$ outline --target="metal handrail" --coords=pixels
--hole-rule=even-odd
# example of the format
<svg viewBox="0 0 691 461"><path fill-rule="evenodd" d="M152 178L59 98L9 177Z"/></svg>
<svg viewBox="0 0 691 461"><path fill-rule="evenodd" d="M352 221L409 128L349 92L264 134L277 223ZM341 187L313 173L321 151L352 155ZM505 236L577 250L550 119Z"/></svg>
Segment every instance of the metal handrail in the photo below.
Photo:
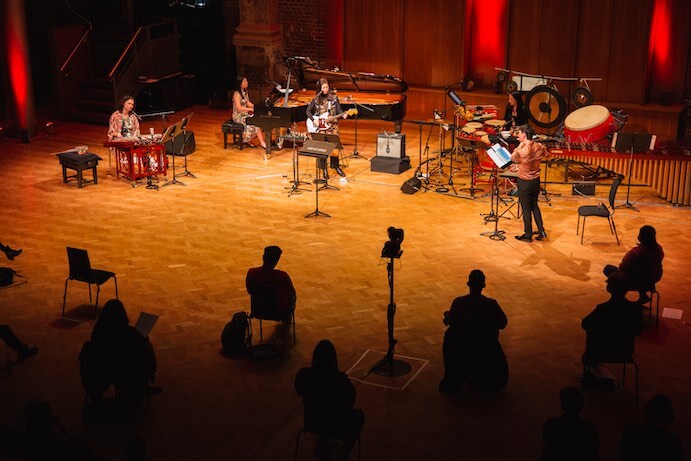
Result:
<svg viewBox="0 0 691 461"><path fill-rule="evenodd" d="M132 49L136 45L139 40L141 35L146 32L149 41L151 39L152 31L161 26L165 26L175 24L175 20L165 20L144 26L140 26L134 34L123 51L120 55L117 61L107 76L109 80L113 81L119 69Z"/></svg>
<svg viewBox="0 0 691 461"><path fill-rule="evenodd" d="M120 65L123 61L130 50L136 42L140 34L144 29L140 26L137 30L133 35L123 52L120 55L117 61L111 70L108 75L108 79L112 81L116 72Z"/></svg>
<svg viewBox="0 0 691 461"><path fill-rule="evenodd" d="M62 65L59 70L61 73L65 73L66 70L72 59L78 50L85 41L88 36L91 32L93 28L90 22L87 22L88 26L77 43L73 48L71 52Z"/></svg>

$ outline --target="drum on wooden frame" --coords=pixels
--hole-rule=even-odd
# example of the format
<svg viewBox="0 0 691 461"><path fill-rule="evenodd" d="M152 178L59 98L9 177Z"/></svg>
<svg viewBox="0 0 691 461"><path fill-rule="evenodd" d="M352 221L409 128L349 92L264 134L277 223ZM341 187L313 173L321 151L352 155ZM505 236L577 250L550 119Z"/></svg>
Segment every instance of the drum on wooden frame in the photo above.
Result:
<svg viewBox="0 0 691 461"><path fill-rule="evenodd" d="M564 123L564 135L567 142L580 143L586 143L595 142L603 139L615 131L615 127L614 118L609 109L601 105L592 105L580 108L574 111L567 116Z"/></svg>
<svg viewBox="0 0 691 461"><path fill-rule="evenodd" d="M499 134L500 130L501 130L505 123L506 122L502 120L492 119L494 120L489 120L485 121L484 126L484 130L489 134Z"/></svg>

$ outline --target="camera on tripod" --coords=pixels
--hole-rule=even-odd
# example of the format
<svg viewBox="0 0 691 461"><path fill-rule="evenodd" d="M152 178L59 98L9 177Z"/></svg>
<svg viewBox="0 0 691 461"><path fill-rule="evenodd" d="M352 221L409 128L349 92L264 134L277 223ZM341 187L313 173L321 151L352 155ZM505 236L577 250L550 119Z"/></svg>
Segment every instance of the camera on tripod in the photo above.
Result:
<svg viewBox="0 0 691 461"><path fill-rule="evenodd" d="M403 229L397 228L392 226L387 229L389 241L385 242L384 246L382 250L381 257L388 258L400 258L402 254L401 245L404 239L404 233Z"/></svg>

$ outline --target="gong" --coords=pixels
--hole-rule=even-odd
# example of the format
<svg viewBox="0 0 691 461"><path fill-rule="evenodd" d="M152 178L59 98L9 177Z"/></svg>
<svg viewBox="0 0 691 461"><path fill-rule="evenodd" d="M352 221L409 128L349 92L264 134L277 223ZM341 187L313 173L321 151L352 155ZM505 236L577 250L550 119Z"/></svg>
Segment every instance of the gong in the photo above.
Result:
<svg viewBox="0 0 691 461"><path fill-rule="evenodd" d="M528 109L530 119L538 126L544 128L551 128L557 126L565 120L566 114L566 103L562 95L554 88L546 85L538 85L529 92L526 98L526 106Z"/></svg>
<svg viewBox="0 0 691 461"><path fill-rule="evenodd" d="M584 107L592 104L594 100L592 93L588 87L581 86L575 89L573 97L573 101L574 105L578 108Z"/></svg>

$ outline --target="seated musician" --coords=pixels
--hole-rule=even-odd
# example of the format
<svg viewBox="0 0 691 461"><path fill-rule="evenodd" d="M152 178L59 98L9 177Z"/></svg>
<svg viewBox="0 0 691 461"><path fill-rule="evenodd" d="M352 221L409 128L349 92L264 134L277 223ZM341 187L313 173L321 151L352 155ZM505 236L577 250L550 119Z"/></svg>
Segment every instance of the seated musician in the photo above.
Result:
<svg viewBox="0 0 691 461"><path fill-rule="evenodd" d="M262 148L266 148L266 144L262 130L256 125L247 124L247 118L252 116L254 112L254 104L250 101L248 91L248 81L245 77L237 76L237 87L234 92L232 98L233 103L232 114L232 119L234 123L241 124L245 126L243 133L243 143L251 144L252 139L256 137L259 141Z"/></svg>
<svg viewBox="0 0 691 461"><path fill-rule="evenodd" d="M504 117L506 129L516 129L520 126L528 123L528 111L523 102L520 92L516 91L508 94L508 102Z"/></svg>
<svg viewBox="0 0 691 461"><path fill-rule="evenodd" d="M334 91L330 90L329 84L326 78L320 78L317 83L317 91L315 96L309 104L306 110L307 118L307 128L310 133L321 133L339 135L338 118L347 118L348 114L341 109L340 103L338 97ZM339 162L338 151L334 150L331 154L330 161L330 167L334 169L340 176L346 176L340 167ZM325 168L325 178L328 178L328 174Z"/></svg>
<svg viewBox="0 0 691 461"><path fill-rule="evenodd" d="M116 111L111 115L109 120L108 139L112 141L130 138L138 138L140 134L139 120L133 110L135 104L134 97L129 95L124 95L119 102Z"/></svg>

